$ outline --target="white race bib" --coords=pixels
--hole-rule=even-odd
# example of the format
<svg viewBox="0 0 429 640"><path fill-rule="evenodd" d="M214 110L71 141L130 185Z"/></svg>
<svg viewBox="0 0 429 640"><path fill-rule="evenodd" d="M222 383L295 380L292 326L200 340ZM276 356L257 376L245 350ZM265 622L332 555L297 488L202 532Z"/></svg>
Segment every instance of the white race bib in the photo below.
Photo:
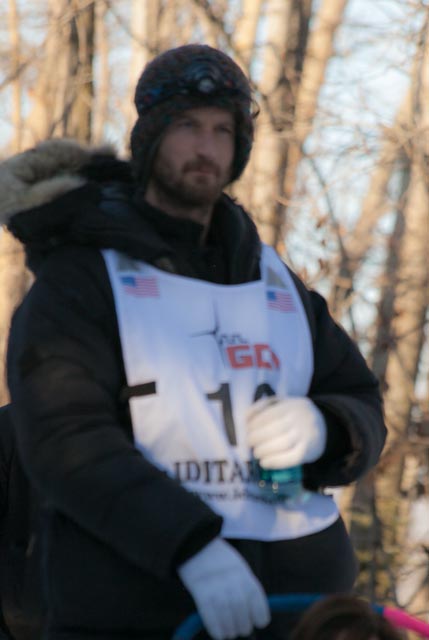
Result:
<svg viewBox="0 0 429 640"><path fill-rule="evenodd" d="M197 494L224 518L223 537L274 540L300 537L326 528L338 518L338 509L331 498L311 492L303 502L270 503L265 500L251 474L251 452L246 439L245 414L257 397L273 393L280 397L307 395L313 372L313 354L311 336L302 302L288 271L272 248L264 245L261 262L261 280L239 285L220 285L167 273L142 262L134 261L112 250L103 251L115 298L127 383L141 394L131 398L130 407L136 445L147 459L180 481L188 490Z"/></svg>

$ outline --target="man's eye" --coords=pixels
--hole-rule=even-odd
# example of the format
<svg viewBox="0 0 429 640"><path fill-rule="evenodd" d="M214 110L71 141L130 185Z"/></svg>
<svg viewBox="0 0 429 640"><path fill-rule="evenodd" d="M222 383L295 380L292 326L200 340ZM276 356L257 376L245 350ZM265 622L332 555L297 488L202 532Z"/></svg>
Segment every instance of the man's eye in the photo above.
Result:
<svg viewBox="0 0 429 640"><path fill-rule="evenodd" d="M183 128L190 128L194 125L193 121L189 120L182 120L177 123L177 125L178 127Z"/></svg>

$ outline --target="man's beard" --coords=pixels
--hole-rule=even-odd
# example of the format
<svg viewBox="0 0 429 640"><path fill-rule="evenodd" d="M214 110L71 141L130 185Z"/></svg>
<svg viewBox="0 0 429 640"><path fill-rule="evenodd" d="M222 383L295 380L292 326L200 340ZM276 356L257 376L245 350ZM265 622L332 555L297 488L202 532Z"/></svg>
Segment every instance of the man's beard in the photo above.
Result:
<svg viewBox="0 0 429 640"><path fill-rule="evenodd" d="M218 200L227 181L223 181L219 180L220 172L219 168L211 163L200 161L193 161L184 166L183 171L179 174L174 171L168 164L164 162L155 163L151 178L156 189L162 196L177 205L187 207L205 206L213 204ZM199 180L187 181L186 178L187 173L199 168L203 168L213 172L209 180ZM212 180L214 174L217 180Z"/></svg>

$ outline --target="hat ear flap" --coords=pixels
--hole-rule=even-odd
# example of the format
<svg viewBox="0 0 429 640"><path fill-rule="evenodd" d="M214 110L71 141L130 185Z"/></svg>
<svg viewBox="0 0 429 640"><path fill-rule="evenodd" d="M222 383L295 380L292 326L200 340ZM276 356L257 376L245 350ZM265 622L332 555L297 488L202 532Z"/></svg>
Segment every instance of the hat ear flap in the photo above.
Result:
<svg viewBox="0 0 429 640"><path fill-rule="evenodd" d="M134 179L137 181L140 189L145 190L150 177L152 165L165 127L159 127L159 131L150 135L146 135L148 129L145 117L139 117L136 122L132 130L130 142L131 152L131 166Z"/></svg>
<svg viewBox="0 0 429 640"><path fill-rule="evenodd" d="M138 118L133 127L130 136L131 165L134 178L140 183L140 179L141 167L143 166L142 157L145 150L144 147L144 142L141 118Z"/></svg>

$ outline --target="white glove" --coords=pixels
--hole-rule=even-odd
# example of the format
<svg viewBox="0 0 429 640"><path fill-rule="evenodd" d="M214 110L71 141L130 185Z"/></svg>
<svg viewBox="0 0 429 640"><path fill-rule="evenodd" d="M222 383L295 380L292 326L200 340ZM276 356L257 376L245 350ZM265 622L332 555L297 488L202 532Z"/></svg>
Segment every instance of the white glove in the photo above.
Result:
<svg viewBox="0 0 429 640"><path fill-rule="evenodd" d="M249 410L247 418L247 427L248 441L253 450L253 454L263 469L271 469L288 468L317 460L326 449L327 429L325 420L321 412L309 398L303 397L290 397L283 399L268 397L257 401Z"/></svg>
<svg viewBox="0 0 429 640"><path fill-rule="evenodd" d="M270 622L270 613L267 598L260 583L242 556L230 545L220 538L216 538L178 568L179 577L194 599L198 612L209 635L216 640L232 639L238 636L248 636L255 627L262 628Z"/></svg>

